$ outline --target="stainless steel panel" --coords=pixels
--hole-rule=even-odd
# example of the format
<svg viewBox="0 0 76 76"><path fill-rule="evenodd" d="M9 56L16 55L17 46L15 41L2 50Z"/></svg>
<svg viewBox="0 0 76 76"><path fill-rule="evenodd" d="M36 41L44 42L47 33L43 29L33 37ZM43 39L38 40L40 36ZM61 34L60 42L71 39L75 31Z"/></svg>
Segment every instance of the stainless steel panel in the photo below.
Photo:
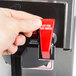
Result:
<svg viewBox="0 0 76 76"><path fill-rule="evenodd" d="M73 52L70 51L72 50L67 51L63 51L63 49L59 48L60 49L56 49L55 53L56 52L55 62L54 69L53 71L48 70L50 71L36 70L31 70L23 68L22 69L22 76L72 76L72 70L73 66L72 68L73 64L72 65L73 61Z"/></svg>

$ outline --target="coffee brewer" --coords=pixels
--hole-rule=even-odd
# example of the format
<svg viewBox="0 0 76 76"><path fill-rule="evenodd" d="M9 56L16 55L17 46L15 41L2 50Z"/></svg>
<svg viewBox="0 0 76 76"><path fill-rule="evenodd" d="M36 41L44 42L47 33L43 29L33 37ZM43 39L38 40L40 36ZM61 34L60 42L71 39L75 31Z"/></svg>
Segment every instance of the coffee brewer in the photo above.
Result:
<svg viewBox="0 0 76 76"><path fill-rule="evenodd" d="M43 28L39 28L41 29L35 31L32 36L31 38L27 38L25 45L19 47L17 52L13 55L9 55L3 56L6 63L11 65L11 76L44 76L72 76L73 59L73 55L74 35L74 11L73 13L74 7L74 0L16 0L18 1L12 0L3 0L1 1L0 2L0 7L8 8L12 9L25 11L29 13L30 13L43 17L44 22L45 23L48 22L45 20L52 20L50 21L51 23L53 19L54 20L54 28L52 34L53 35L47 35L48 33L49 32L45 33L44 28ZM51 25L52 27L53 23L47 26L49 27ZM47 50L44 49L48 49L46 47L50 48ZM51 41L47 41L51 39ZM44 24L44 26L45 27L46 25ZM49 28L45 28L46 30L47 29ZM41 31L42 29L43 31L43 32ZM50 36L49 37L49 38L46 37ZM44 36L45 35L47 36Z"/></svg>

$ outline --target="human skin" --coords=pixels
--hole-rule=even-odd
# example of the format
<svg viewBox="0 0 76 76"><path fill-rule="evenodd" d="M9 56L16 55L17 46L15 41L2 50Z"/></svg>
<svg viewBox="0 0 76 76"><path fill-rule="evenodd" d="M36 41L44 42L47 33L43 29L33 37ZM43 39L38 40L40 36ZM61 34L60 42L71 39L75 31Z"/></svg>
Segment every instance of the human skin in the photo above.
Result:
<svg viewBox="0 0 76 76"><path fill-rule="evenodd" d="M42 24L41 19L41 17L27 13L28 12L19 11L6 8L0 8L0 57L5 54L9 55L7 54L13 54L17 51L18 47L19 46L24 45L26 41L26 37L31 37L33 31L34 31L40 28ZM22 33L23 31L24 35L20 34L21 31Z"/></svg>

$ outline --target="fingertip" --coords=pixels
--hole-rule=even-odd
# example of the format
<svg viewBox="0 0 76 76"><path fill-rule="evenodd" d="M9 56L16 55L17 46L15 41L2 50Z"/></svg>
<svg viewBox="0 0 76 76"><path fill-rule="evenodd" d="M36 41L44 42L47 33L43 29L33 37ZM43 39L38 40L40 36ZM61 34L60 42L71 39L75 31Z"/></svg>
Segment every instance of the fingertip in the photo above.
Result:
<svg viewBox="0 0 76 76"><path fill-rule="evenodd" d="M41 19L37 19L33 20L33 22L34 26L38 28L39 29L41 27L42 23Z"/></svg>
<svg viewBox="0 0 76 76"><path fill-rule="evenodd" d="M15 41L15 45L17 46L24 45L26 40L25 36L21 35L18 35Z"/></svg>

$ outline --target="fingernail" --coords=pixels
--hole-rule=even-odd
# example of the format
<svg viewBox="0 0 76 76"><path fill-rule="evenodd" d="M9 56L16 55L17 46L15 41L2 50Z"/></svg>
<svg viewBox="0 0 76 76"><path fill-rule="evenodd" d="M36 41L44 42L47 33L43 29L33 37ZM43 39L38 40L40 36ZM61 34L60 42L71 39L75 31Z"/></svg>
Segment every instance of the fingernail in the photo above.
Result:
<svg viewBox="0 0 76 76"><path fill-rule="evenodd" d="M36 27L40 27L42 25L42 21L38 19L34 20L33 19L33 23Z"/></svg>

